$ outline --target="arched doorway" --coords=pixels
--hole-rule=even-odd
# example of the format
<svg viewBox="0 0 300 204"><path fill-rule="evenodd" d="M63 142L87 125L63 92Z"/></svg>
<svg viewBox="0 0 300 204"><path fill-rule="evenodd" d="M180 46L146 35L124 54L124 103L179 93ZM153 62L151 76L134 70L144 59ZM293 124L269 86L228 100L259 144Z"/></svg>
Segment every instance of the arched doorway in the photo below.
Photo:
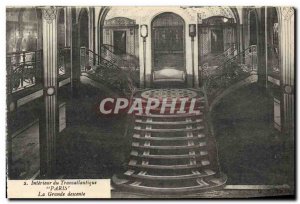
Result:
<svg viewBox="0 0 300 204"><path fill-rule="evenodd" d="M170 68L182 71L185 71L185 32L184 34L185 23L183 19L178 15L170 12L166 12L159 15L155 17L152 21L151 27L152 33L152 62L154 71L156 71L167 68Z"/></svg>
<svg viewBox="0 0 300 204"><path fill-rule="evenodd" d="M88 11L85 9L84 9L80 12L79 19L79 43L80 47L84 47L89 48L89 20Z"/></svg>
<svg viewBox="0 0 300 204"><path fill-rule="evenodd" d="M227 50L230 54L235 48L237 35L236 37L236 23L234 22L234 18L230 18L223 16L212 16L202 20L202 22L198 24L198 44L199 50L198 55L198 59L201 64L208 63L209 66L218 66L220 62L214 58Z"/></svg>

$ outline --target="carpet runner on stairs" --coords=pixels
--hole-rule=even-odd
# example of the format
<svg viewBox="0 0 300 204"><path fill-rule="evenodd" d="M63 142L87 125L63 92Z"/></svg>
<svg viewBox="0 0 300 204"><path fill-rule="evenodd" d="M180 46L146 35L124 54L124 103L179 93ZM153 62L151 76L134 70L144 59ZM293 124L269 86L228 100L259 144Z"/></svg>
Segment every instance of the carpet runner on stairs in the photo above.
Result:
<svg viewBox="0 0 300 204"><path fill-rule="evenodd" d="M196 192L201 192L221 188L225 185L227 178L224 174L220 172L217 154L216 143L210 128L206 105L207 105L204 95L201 91L193 89L151 89L136 93L134 97L145 101L151 98L156 98L161 102L166 98L168 101L177 100L184 98L188 100L195 99L195 109L198 113L170 113L170 108L166 108L165 113L161 113L159 108L151 110L149 114L134 114L132 129L131 133L132 141L132 148L128 165L127 170L123 175L114 176L112 179L114 187L130 191L145 193L170 194ZM143 109L145 109L147 104L143 103ZM180 107L176 104L176 110Z"/></svg>

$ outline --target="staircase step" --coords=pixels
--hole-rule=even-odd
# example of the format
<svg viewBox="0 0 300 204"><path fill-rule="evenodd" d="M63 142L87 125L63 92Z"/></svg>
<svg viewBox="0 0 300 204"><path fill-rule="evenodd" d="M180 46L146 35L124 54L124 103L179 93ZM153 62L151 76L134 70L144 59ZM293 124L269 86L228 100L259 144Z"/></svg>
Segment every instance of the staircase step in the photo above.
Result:
<svg viewBox="0 0 300 204"><path fill-rule="evenodd" d="M136 121L135 119L135 123L141 124L156 125L186 125L199 123L203 121L202 119L197 119L193 121L192 120L190 121L175 121L171 122L163 121L145 121L137 119Z"/></svg>
<svg viewBox="0 0 300 204"><path fill-rule="evenodd" d="M139 97L133 97L133 100L141 100L142 102L142 104L147 104L147 99L146 99ZM196 98L196 103L202 102L200 103L205 103L205 99L203 96L201 97ZM181 102L178 100L176 104L180 104ZM162 99L160 102L162 103Z"/></svg>
<svg viewBox="0 0 300 204"><path fill-rule="evenodd" d="M202 130L204 129L204 126L199 126L195 128L190 128L174 129L149 129L151 128L147 129L144 129L139 126L135 126L134 129L134 130L138 131L147 132L155 132L159 133L172 132L192 132Z"/></svg>
<svg viewBox="0 0 300 204"><path fill-rule="evenodd" d="M156 118L182 118L191 117L200 116L204 114L201 112L197 113L192 113L176 114L165 114L167 115L159 114L136 114L135 116L139 117Z"/></svg>
<svg viewBox="0 0 300 204"><path fill-rule="evenodd" d="M206 165L198 164L194 164L190 165L192 164L176 165L157 165L141 164L137 164L129 163L128 165L132 167L140 168L145 169L162 169L171 170L186 169L190 169L199 168L203 166L205 166Z"/></svg>
<svg viewBox="0 0 300 204"><path fill-rule="evenodd" d="M150 146L141 145L138 143L134 143L133 141L132 146L133 147L138 148L149 149L168 150L185 149L193 149L202 147L207 145L206 144L205 142L200 143L196 145L192 145L176 146L156 146L148 145Z"/></svg>
<svg viewBox="0 0 300 204"><path fill-rule="evenodd" d="M206 177L214 175L215 173L214 171L210 170L206 172L204 171L200 173L199 171L193 171L193 173L191 174L179 175L169 176L165 176L155 175L143 174L146 172L135 174L130 171L129 173L125 172L124 175L134 178L144 180L177 180L190 179L194 179Z"/></svg>
<svg viewBox="0 0 300 204"><path fill-rule="evenodd" d="M195 140L205 137L205 135L203 134L198 134L198 136L193 136L177 137L150 137L152 136L142 137L142 136L138 134L134 134L133 137L135 139L143 140L156 141L174 141L179 140L177 141L181 140L179 141L188 140Z"/></svg>
<svg viewBox="0 0 300 204"><path fill-rule="evenodd" d="M218 188L222 188L225 184L227 180L227 177L223 174L221 174L218 178L214 179L209 177L203 179L202 181L202 178L195 179L198 181L194 183L193 183L189 186L167 187L161 187L161 185L157 186L146 186L143 182L135 183L130 183L130 181L125 179L119 180L119 179L115 177L111 178L113 179L113 183L117 184L120 187L129 190L148 193L150 192L158 194L166 195L168 194L172 195L176 195L177 193L198 192L202 192L212 190L217 190Z"/></svg>
<svg viewBox="0 0 300 204"><path fill-rule="evenodd" d="M206 123L209 118L205 117L208 112L204 111L208 104L201 91L191 90L197 93L189 94L184 94L188 91L171 89L161 90L149 90L151 93L138 92L134 95L137 98L142 96L146 97L141 99L143 103L141 108L144 112L140 115L138 111L134 112L133 119L134 123L130 129L132 140L132 146L127 171L122 175L122 179L118 180L113 177L113 183L127 191L128 190L138 191L148 193L155 193L163 195L173 194L177 196L179 192L183 193L192 192L201 192L209 190L215 190L221 187L225 184L227 177L219 172L215 157L213 136L205 133L210 127ZM147 97L155 97L159 98L166 95L170 101L183 91L183 97L198 98L194 108L199 111L196 113L188 113L189 103L184 108L185 113L177 113L181 106L178 102L175 108L175 113L170 114L170 108L165 108L165 114L160 114L161 101L159 107L153 110L148 114L145 113L147 101Z"/></svg>
<svg viewBox="0 0 300 204"><path fill-rule="evenodd" d="M138 152L134 151L132 151L130 155L142 158L153 159L188 159L202 157L208 155L208 152L206 151L200 151L200 154L190 154L174 155L160 155L142 154L138 154Z"/></svg>
<svg viewBox="0 0 300 204"><path fill-rule="evenodd" d="M161 109L161 107L160 107L153 109L149 110L150 113L159 114L159 113L161 114L165 114L165 113L169 114L171 108L167 107L165 108L164 113L160 113ZM205 107L202 105L194 105L196 106L192 109L195 111L199 111L201 112ZM178 112L181 111L180 107L176 107L175 109L174 107L174 112L173 114ZM146 109L146 106L145 106L140 109L134 109L138 111L138 110L142 110L144 113ZM189 112L189 107L186 107L182 110L184 110L184 112Z"/></svg>

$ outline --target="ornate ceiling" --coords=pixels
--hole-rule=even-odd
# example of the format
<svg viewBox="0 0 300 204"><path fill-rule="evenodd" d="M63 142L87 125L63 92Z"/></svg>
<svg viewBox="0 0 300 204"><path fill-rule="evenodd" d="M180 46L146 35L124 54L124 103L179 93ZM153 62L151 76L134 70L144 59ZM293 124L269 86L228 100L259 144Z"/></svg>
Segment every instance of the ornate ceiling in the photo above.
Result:
<svg viewBox="0 0 300 204"><path fill-rule="evenodd" d="M225 7L217 6L219 7L213 6L209 7L205 6L206 7L113 7L111 9L108 13L106 19L111 19L115 17L126 17L132 19L137 20L137 22L142 21L150 16L151 16L155 15L158 11L159 10L166 11L169 9L167 8L171 9L169 10L176 13L176 11L181 12L177 15L183 14L187 17L191 19L192 21L196 21L200 24L204 18L205 19L212 16L224 16L228 18L235 18L233 13L230 7Z"/></svg>

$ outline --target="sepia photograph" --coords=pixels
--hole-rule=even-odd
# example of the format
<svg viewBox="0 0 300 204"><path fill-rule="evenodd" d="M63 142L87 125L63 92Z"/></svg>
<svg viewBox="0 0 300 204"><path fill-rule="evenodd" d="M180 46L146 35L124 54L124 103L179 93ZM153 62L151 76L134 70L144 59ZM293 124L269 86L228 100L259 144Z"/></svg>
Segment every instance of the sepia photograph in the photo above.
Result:
<svg viewBox="0 0 300 204"><path fill-rule="evenodd" d="M296 56L296 8L289 6L282 7L270 6L115 6L12 6L6 5L6 15L6 172L7 199L211 199L296 199L295 84Z"/></svg>

